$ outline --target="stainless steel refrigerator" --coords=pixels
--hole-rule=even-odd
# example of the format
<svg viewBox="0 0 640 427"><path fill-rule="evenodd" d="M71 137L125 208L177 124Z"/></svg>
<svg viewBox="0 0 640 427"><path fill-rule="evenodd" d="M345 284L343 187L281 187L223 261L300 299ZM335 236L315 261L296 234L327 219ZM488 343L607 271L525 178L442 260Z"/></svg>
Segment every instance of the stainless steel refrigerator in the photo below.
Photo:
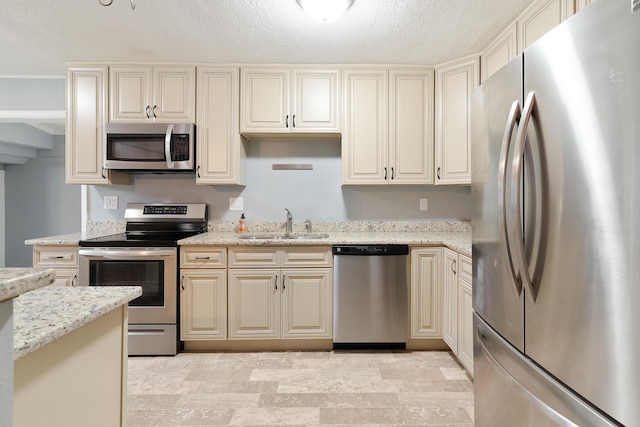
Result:
<svg viewBox="0 0 640 427"><path fill-rule="evenodd" d="M474 359L476 427L525 426L640 426L640 11L634 12L632 0L599 0L557 27L481 85L472 97L472 143Z"/></svg>

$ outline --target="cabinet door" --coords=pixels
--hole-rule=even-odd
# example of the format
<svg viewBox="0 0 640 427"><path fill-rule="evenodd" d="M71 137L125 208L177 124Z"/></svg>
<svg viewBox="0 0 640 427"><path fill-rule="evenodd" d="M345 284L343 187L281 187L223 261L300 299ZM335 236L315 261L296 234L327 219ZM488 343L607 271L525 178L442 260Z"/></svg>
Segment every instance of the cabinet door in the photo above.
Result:
<svg viewBox="0 0 640 427"><path fill-rule="evenodd" d="M471 56L436 67L436 184L471 184L470 128L470 98L472 93L479 85L479 57Z"/></svg>
<svg viewBox="0 0 640 427"><path fill-rule="evenodd" d="M528 47L549 31L554 28L574 13L574 0L540 0L534 3L517 18L518 32L518 52L522 52Z"/></svg>
<svg viewBox="0 0 640 427"><path fill-rule="evenodd" d="M227 251L225 247L195 245L193 246L180 246L180 268L225 268L227 263L226 258Z"/></svg>
<svg viewBox="0 0 640 427"><path fill-rule="evenodd" d="M433 70L420 69L418 70L391 70L389 75L390 85L390 90L388 170L387 179L390 184L433 184L433 107L434 103L433 84Z"/></svg>
<svg viewBox="0 0 640 427"><path fill-rule="evenodd" d="M66 74L66 116L65 139L65 183L70 184L83 184L96 185L116 183L129 183L128 175L112 171L106 171L103 167L104 132L107 79L108 71L107 66L75 67L67 67Z"/></svg>
<svg viewBox="0 0 640 427"><path fill-rule="evenodd" d="M458 280L456 269L458 268L457 263L458 257L457 253L448 249L444 249L443 254L444 265L443 278L443 339L456 355L458 351Z"/></svg>
<svg viewBox="0 0 640 427"><path fill-rule="evenodd" d="M457 356L460 361L465 367L472 377L473 375L473 317L472 294L472 287L471 283L459 278L458 297L458 349Z"/></svg>
<svg viewBox="0 0 640 427"><path fill-rule="evenodd" d="M242 75L241 86L241 124L240 131L250 133L289 132L290 121L289 112L289 69L257 68L245 68L240 71Z"/></svg>
<svg viewBox="0 0 640 427"><path fill-rule="evenodd" d="M180 335L182 340L203 340L226 339L227 335L227 278L225 269L207 269L191 270L181 270L180 317Z"/></svg>
<svg viewBox="0 0 640 427"><path fill-rule="evenodd" d="M332 338L332 315L333 309L332 272L331 268L309 268L297 270L282 270L282 338L295 338L299 339L310 338Z"/></svg>
<svg viewBox="0 0 640 427"><path fill-rule="evenodd" d="M357 69L343 71L343 92L345 109L342 142L342 184L385 184L391 172L387 169L388 137L388 78L386 69Z"/></svg>
<svg viewBox="0 0 640 427"><path fill-rule="evenodd" d="M147 122L154 116L151 110L152 100L152 82L153 76L152 67L148 66L112 66L109 70L109 120L112 122Z"/></svg>
<svg viewBox="0 0 640 427"><path fill-rule="evenodd" d="M199 90L197 112L196 154L197 158L196 184L231 184L242 185L246 184L246 150L239 132L239 72L237 68L202 68L198 67L198 86Z"/></svg>
<svg viewBox="0 0 640 427"><path fill-rule="evenodd" d="M280 338L280 291L281 283L280 270L264 269L266 270L249 269L245 270L229 270L228 291L228 333L229 339L271 339Z"/></svg>
<svg viewBox="0 0 640 427"><path fill-rule="evenodd" d="M293 89L290 129L295 132L323 133L327 132L340 133L340 102L339 97L340 73L338 69L319 70L311 69L295 69L293 73L294 91Z"/></svg>
<svg viewBox="0 0 640 427"><path fill-rule="evenodd" d="M411 294L410 298L411 308L411 338L442 338L441 316L442 296L442 248L413 248L411 252Z"/></svg>
<svg viewBox="0 0 640 427"><path fill-rule="evenodd" d="M588 6L592 3L592 0L576 0L575 3L575 13L577 13Z"/></svg>
<svg viewBox="0 0 640 427"><path fill-rule="evenodd" d="M517 24L514 22L506 29L486 48L481 57L481 66L482 82L483 82L510 61L517 56Z"/></svg>
<svg viewBox="0 0 640 427"><path fill-rule="evenodd" d="M151 106L151 112L155 121L171 123L174 122L180 122L195 123L195 99L196 95L195 88L195 66L164 66L164 67L153 67L153 100Z"/></svg>

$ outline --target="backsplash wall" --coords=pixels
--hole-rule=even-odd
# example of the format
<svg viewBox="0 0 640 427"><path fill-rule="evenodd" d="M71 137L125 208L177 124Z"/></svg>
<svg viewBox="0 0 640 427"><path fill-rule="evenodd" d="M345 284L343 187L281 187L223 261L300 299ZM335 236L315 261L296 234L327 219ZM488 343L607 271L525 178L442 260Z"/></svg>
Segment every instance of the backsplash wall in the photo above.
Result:
<svg viewBox="0 0 640 427"><path fill-rule="evenodd" d="M461 220L471 220L471 192L469 186L398 186L390 185L368 186L341 186L340 140L288 140L266 139L247 141L247 186L196 186L194 175L140 174L134 175L130 186L90 186L88 197L88 220L93 221L117 221L123 219L126 204L130 202L203 202L209 205L209 219L214 220L235 221L244 211L248 221L285 221L285 207L292 211L295 221L314 220L338 221L391 220L419 221L440 219ZM300 163L313 165L313 170L271 170L274 163ZM118 210L104 210L103 205L103 196L118 196ZM242 211L229 211L229 197L242 197L244 206ZM420 198L428 198L428 211L419 211Z"/></svg>

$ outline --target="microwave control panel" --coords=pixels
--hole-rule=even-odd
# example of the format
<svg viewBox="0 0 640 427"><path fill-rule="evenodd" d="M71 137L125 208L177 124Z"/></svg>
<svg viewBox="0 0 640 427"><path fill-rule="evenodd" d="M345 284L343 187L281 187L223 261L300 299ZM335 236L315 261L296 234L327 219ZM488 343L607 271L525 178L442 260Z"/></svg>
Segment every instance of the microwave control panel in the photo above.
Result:
<svg viewBox="0 0 640 427"><path fill-rule="evenodd" d="M174 134L172 138L171 149L171 156L173 161L184 161L189 160L189 134Z"/></svg>

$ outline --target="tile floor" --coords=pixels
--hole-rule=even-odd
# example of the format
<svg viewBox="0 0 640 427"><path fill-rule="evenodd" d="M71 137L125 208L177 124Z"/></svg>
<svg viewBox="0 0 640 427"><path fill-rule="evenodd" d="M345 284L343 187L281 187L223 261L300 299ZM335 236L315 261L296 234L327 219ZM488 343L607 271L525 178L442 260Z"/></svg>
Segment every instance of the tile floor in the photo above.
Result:
<svg viewBox="0 0 640 427"><path fill-rule="evenodd" d="M328 351L324 352L252 352L182 353L174 357L130 357L128 375L128 426L258 426L275 425L352 426L357 425L466 427L473 426L473 384L466 372L448 351L399 351L393 352Z"/></svg>

